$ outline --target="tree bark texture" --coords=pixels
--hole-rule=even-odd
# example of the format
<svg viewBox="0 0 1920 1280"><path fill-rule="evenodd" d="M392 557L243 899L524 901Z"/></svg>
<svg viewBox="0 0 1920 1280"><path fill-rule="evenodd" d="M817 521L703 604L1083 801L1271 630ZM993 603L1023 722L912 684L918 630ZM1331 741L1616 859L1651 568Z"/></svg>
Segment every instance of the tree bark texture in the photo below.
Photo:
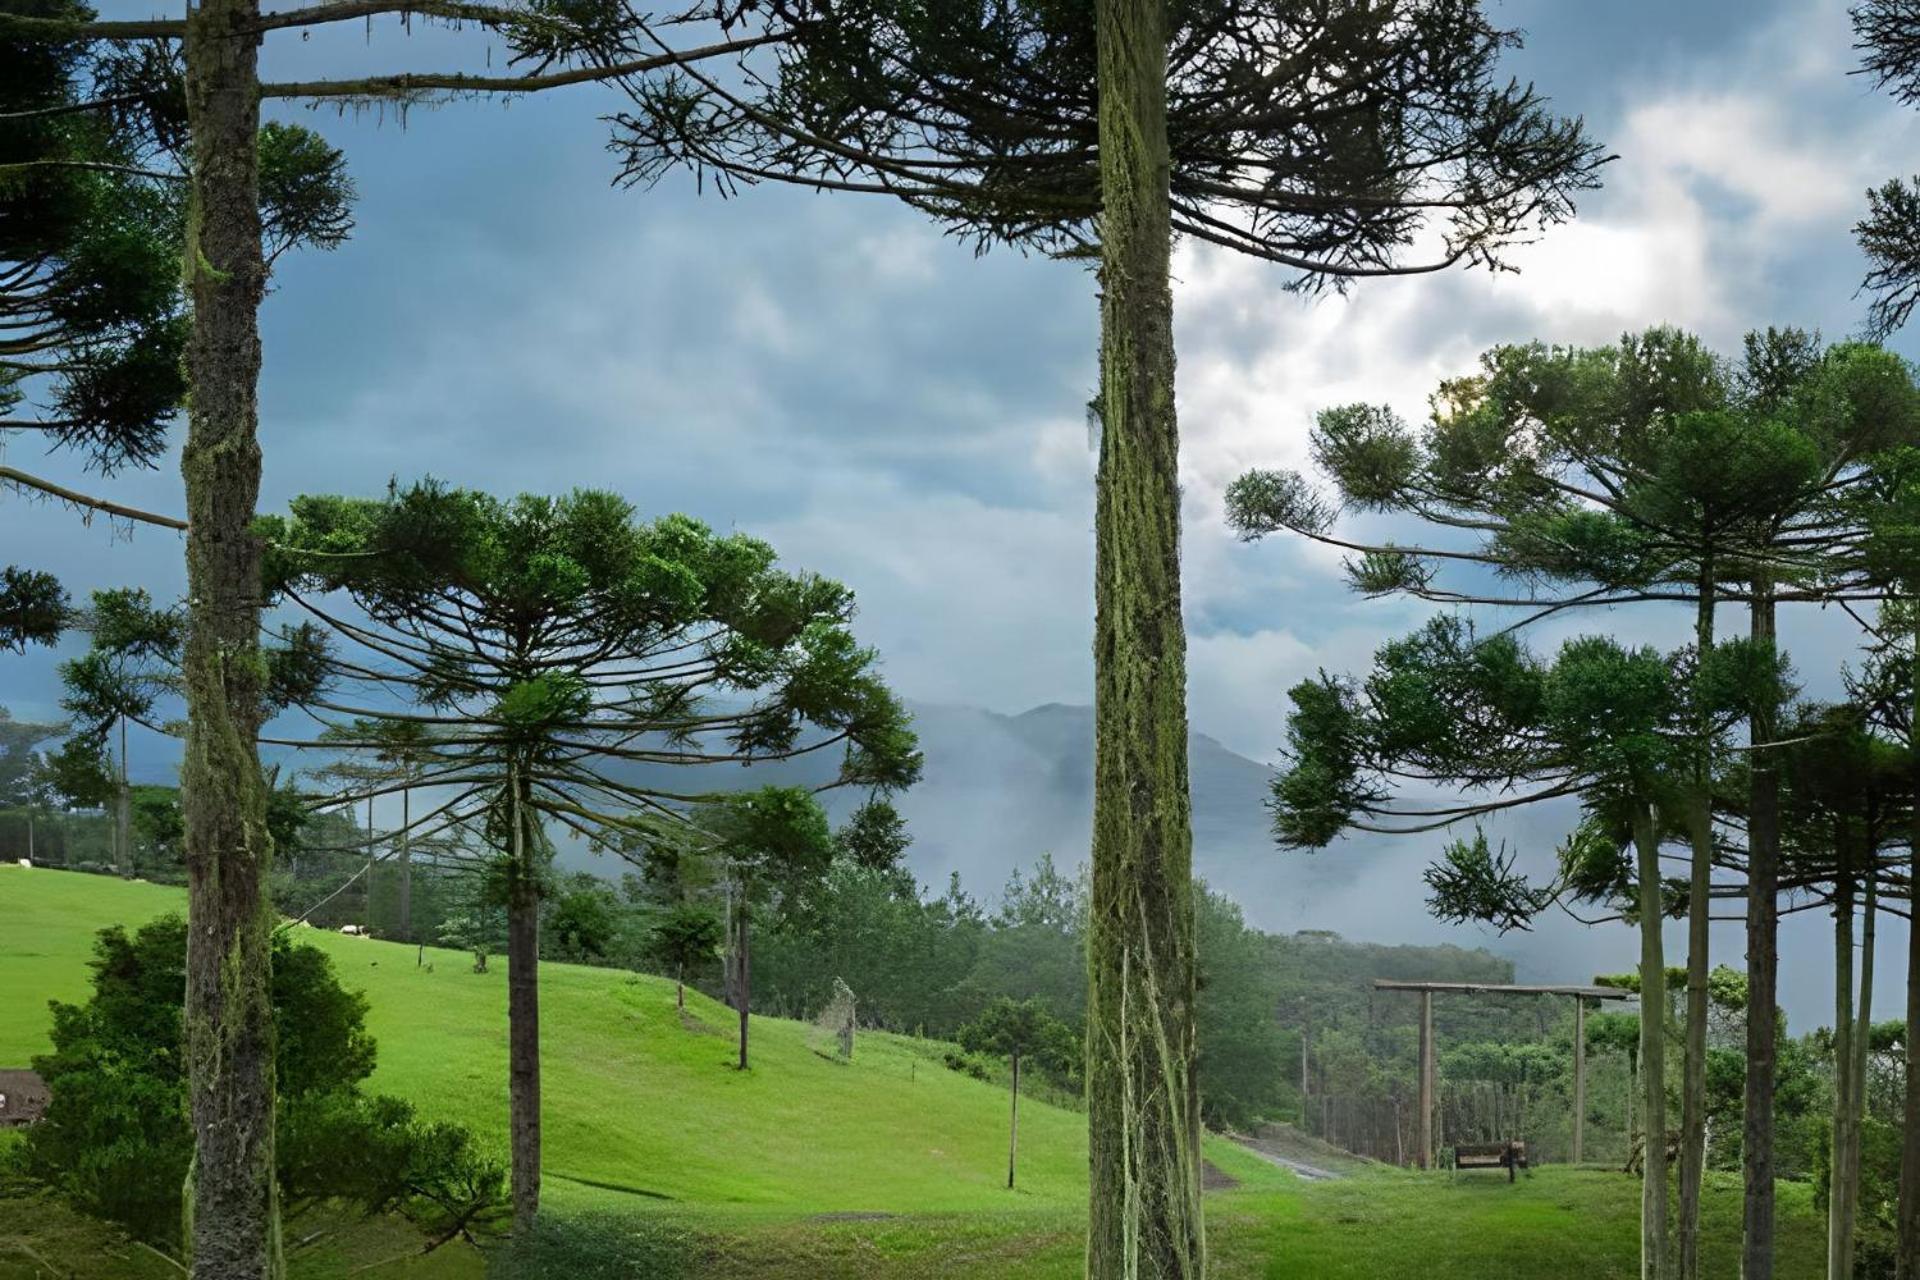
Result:
<svg viewBox="0 0 1920 1280"><path fill-rule="evenodd" d="M1746 927L1749 994L1746 1039L1743 1150L1743 1280L1772 1280L1774 1273L1774 1117L1778 1046L1777 994L1779 850L1779 777L1772 750L1753 751L1749 782L1749 861ZM1755 580L1750 623L1750 639L1771 649L1776 631L1770 580L1763 576ZM1753 745L1774 741L1777 727L1777 709L1772 690L1767 690L1751 714L1749 738Z"/></svg>
<svg viewBox="0 0 1920 1280"><path fill-rule="evenodd" d="M1641 993L1639 1052L1644 1138L1641 1273L1643 1280L1665 1280L1672 1274L1668 1243L1668 1220L1665 1071L1664 1066L1666 998L1662 900L1659 873L1659 842L1651 807L1643 801L1635 801L1632 823L1637 865Z"/></svg>
<svg viewBox="0 0 1920 1280"><path fill-rule="evenodd" d="M1920 1280L1920 922L1910 922L1906 990L1905 1069L1902 1148L1897 1215L1896 1280ZM1913 686L1908 735L1914 795L1920 796L1920 633L1915 633L1911 678ZM1920 805L1913 805L1909 843L1913 866L1920 869Z"/></svg>
<svg viewBox="0 0 1920 1280"><path fill-rule="evenodd" d="M508 887L508 929L510 1164L513 1228L517 1235L530 1231L538 1215L541 1186L541 1075L538 975L539 947L539 895L537 870L533 867L527 809L523 804L522 780L517 771L512 780L511 813L514 868Z"/></svg>
<svg viewBox="0 0 1920 1280"><path fill-rule="evenodd" d="M261 598L260 546L252 530L260 478L257 387L261 358L257 316L265 285L258 197L258 37L243 32L258 18L258 0L203 0L189 13L183 53L191 151L184 272L193 305L186 361L192 390L182 465L187 517L188 630L182 663L188 726L180 777L190 900L185 1030L194 1149L186 1234L194 1280L275 1280L284 1273L275 1175L274 1032L270 999L270 908L263 891L271 857L264 778L257 757L262 677L258 639Z"/></svg>
<svg viewBox="0 0 1920 1280"><path fill-rule="evenodd" d="M1102 209L1100 412L1102 432L1096 503L1095 754L1087 1055L1090 1180L1088 1280L1197 1280L1204 1272L1193 1010L1195 983L1184 637L1179 577L1180 507L1170 272L1170 163L1166 127L1166 0L1095 0Z"/></svg>

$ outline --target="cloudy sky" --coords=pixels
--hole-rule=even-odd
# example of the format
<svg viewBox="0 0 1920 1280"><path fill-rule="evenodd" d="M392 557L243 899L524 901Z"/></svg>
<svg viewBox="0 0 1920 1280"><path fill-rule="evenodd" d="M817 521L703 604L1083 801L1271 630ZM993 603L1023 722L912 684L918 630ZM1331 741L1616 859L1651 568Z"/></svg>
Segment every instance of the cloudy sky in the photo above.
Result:
<svg viewBox="0 0 1920 1280"><path fill-rule="evenodd" d="M600 118L616 101L585 89L507 105L472 103L408 115L288 111L347 150L360 192L359 231L339 253L285 260L265 311L265 506L307 491L366 491L425 474L500 491L617 488L648 512L678 510L769 538L790 562L847 580L862 600L862 629L907 697L1015 712L1038 703L1090 701L1091 450L1083 407L1095 382L1093 282L1082 267L1000 253L980 258L904 209L866 198L760 188L724 202L675 177L648 191L615 189ZM1193 724L1244 754L1273 759L1286 686L1321 665L1346 669L1416 616L1404 605L1350 599L1329 556L1292 543L1237 545L1220 520L1223 487L1247 465L1299 464L1314 412L1352 399L1384 402L1417 419L1433 386L1498 341L1600 342L1655 322L1681 323L1728 349L1753 325L1799 324L1844 337L1861 320L1860 261L1848 234L1870 182L1911 170L1920 121L1854 76L1844 5L1831 0L1489 1L1494 17L1528 35L1510 63L1619 156L1574 222L1514 256L1519 275L1460 274L1367 284L1346 298L1299 299L1277 269L1186 246L1176 260ZM139 580L163 593L182 581L177 540L145 533L132 540L9 497L0 500L5 558L59 571L76 589ZM403 33L392 23L270 44L270 79L357 68L470 64L475 37ZM1790 619L1786 635L1815 688L1852 642L1832 619ZM0 665L0 700L23 712L48 709L51 656ZM1685 621L1648 610L1577 623L1677 643ZM179 479L171 469L115 483L125 501L178 511ZM7 459L76 483L93 480L15 440ZM104 16L142 16L153 5L102 0Z"/></svg>

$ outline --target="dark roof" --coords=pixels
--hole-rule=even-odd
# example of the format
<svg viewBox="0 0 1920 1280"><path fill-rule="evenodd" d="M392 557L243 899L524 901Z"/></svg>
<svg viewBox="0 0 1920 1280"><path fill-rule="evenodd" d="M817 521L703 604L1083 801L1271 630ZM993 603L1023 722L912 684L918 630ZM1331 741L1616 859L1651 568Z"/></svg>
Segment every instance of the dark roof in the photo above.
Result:
<svg viewBox="0 0 1920 1280"><path fill-rule="evenodd" d="M39 1118L46 1110L51 1095L43 1079L32 1071L21 1069L0 1069L0 1096L4 1096L4 1104L0 1104L0 1127L27 1123Z"/></svg>

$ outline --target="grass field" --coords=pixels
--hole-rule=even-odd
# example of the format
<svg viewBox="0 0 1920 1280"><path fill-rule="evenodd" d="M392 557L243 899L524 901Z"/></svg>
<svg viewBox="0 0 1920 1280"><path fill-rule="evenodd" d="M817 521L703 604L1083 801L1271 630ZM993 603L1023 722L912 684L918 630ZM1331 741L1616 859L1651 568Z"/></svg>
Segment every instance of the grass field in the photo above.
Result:
<svg viewBox="0 0 1920 1280"><path fill-rule="evenodd" d="M1020 1189L1005 1190L1005 1092L944 1068L938 1043L863 1033L852 1064L828 1058L806 1024L755 1018L753 1071L733 1071L730 1011L690 992L685 1019L674 1009L672 984L620 972L550 964L542 967L546 1204L554 1213L676 1238L696 1274L717 1277L965 1277L1041 1280L1078 1274L1085 1195L1084 1116L1036 1102L1022 1106ZM1334 1183L1307 1184L1227 1141L1209 1138L1208 1158L1239 1185L1209 1195L1209 1240L1216 1275L1274 1280L1410 1276L1560 1280L1571 1266L1586 1280L1636 1276L1637 1184L1616 1173L1546 1168L1514 1187L1496 1176L1426 1177L1386 1169ZM401 946L303 930L333 957L343 981L368 993L381 1056L371 1087L410 1098L427 1115L464 1122L503 1151L507 1111L504 961L476 975L466 954ZM0 866L0 1066L20 1065L47 1046L47 1000L81 998L92 934L108 922L136 923L184 907L180 891L100 877ZM131 1278L178 1274L58 1208L0 1191L0 1280L59 1274ZM295 1277L338 1277L407 1248L385 1225L347 1224L294 1256ZM1820 1229L1804 1187L1782 1187L1780 1277L1810 1280L1819 1273ZM1711 1188L1707 1274L1733 1274L1739 1187L1728 1180ZM483 1267L469 1249L359 1271L375 1279L471 1280Z"/></svg>

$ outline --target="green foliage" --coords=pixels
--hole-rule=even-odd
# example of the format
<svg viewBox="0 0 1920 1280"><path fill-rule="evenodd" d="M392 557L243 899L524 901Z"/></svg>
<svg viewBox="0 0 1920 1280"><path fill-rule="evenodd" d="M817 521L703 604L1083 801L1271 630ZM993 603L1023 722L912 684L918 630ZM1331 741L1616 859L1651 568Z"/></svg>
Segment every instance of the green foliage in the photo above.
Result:
<svg viewBox="0 0 1920 1280"><path fill-rule="evenodd" d="M724 928L717 914L696 904L684 903L676 906L658 919L647 936L646 957L677 976L691 970L695 973L718 958L723 944Z"/></svg>
<svg viewBox="0 0 1920 1280"><path fill-rule="evenodd" d="M620 937L623 909L615 891L603 881L590 875L582 874L567 878L556 892L549 895L544 904L542 930L546 947L550 947L553 958L576 963L606 963L616 958Z"/></svg>
<svg viewBox="0 0 1920 1280"><path fill-rule="evenodd" d="M54 646L70 619L69 597L64 587L51 574L0 565L0 648L24 653L29 644Z"/></svg>
<svg viewBox="0 0 1920 1280"><path fill-rule="evenodd" d="M699 1255L698 1241L685 1229L658 1219L610 1212L570 1213L543 1213L530 1231L519 1234L490 1257L487 1272L488 1280L629 1280L634 1277L669 1280L692 1274Z"/></svg>
<svg viewBox="0 0 1920 1280"><path fill-rule="evenodd" d="M852 595L838 582L780 570L768 544L672 515L643 523L625 500L600 490L506 499L426 481L373 500L314 495L294 500L288 516L262 519L268 590L301 598L362 654L356 668L379 668L382 686L413 709L329 707L324 741L349 757L340 768L387 766L461 779L461 790L436 809L436 830L480 825L503 856L514 848L513 814L529 826L517 877L544 884L548 824L561 826L644 864L655 880L719 848L763 892L784 892L818 875L832 856L833 840L817 804L798 789L768 788L734 802L704 766L839 752L834 784L864 788L872 800L917 778L921 761L905 710L877 676L875 655L852 639ZM849 835L877 857L905 838L883 807L859 813ZM424 718L459 723L399 747L393 733ZM376 624L372 632L341 626L329 596L340 596ZM669 783L658 766L687 766L687 781ZM579 955L606 958L605 937Z"/></svg>
<svg viewBox="0 0 1920 1280"><path fill-rule="evenodd" d="M46 767L37 750L41 744L64 732L64 726L15 720L4 707L0 707L0 806L24 806L44 801Z"/></svg>
<svg viewBox="0 0 1920 1280"><path fill-rule="evenodd" d="M44 1121L31 1129L24 1147L25 1168L87 1211L120 1222L142 1239L177 1246L183 1184L193 1148L187 1114L182 1010L185 979L186 925L170 915L130 933L118 926L101 931L95 942L91 998L83 1005L53 1004L52 1052L34 1059L54 1098ZM344 1199L368 1212L400 1211L451 1234L483 1226L499 1201L503 1177L457 1127L419 1124L407 1104L362 1095L357 1088L374 1070L375 1047L365 1028L368 999L341 986L325 953L274 939L272 978L282 1188L292 1202Z"/></svg>
<svg viewBox="0 0 1920 1280"><path fill-rule="evenodd" d="M1017 1001L1002 996L985 1007L976 1018L960 1027L956 1038L965 1051L1022 1061L1054 1073L1070 1072L1081 1048L1071 1029L1051 1015L1040 1001L1033 999Z"/></svg>
<svg viewBox="0 0 1920 1280"><path fill-rule="evenodd" d="M1427 908L1437 918L1451 923L1486 922L1504 932L1530 928L1532 918L1549 903L1548 895L1530 885L1523 876L1513 870L1515 854L1503 847L1496 853L1489 845L1484 832L1477 829L1473 841L1453 840L1444 847L1441 861L1427 868L1423 876L1431 891Z"/></svg>

